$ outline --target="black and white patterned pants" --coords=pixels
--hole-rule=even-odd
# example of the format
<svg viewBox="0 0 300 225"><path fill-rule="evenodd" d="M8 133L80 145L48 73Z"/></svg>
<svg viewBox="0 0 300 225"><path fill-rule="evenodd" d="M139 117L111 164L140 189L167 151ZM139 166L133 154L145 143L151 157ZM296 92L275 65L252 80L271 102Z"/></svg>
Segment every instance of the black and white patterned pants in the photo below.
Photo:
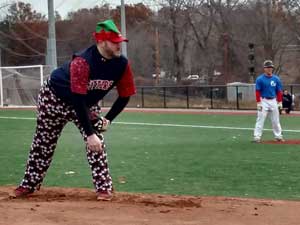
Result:
<svg viewBox="0 0 300 225"><path fill-rule="evenodd" d="M75 110L58 98L50 88L48 82L46 82L41 89L38 98L38 111L36 131L33 140L27 163L25 174L20 186L34 190L39 189L49 167L55 150L58 139L65 125L70 121L74 122L80 131L85 142L87 137L83 129L76 116ZM99 137L103 144L103 151L101 152L91 151L86 148L87 157L92 173L93 181L96 191L112 191L112 180L109 171L106 151L104 143L104 138L101 133L97 132ZM101 110L99 106L92 106L89 111L100 115Z"/></svg>

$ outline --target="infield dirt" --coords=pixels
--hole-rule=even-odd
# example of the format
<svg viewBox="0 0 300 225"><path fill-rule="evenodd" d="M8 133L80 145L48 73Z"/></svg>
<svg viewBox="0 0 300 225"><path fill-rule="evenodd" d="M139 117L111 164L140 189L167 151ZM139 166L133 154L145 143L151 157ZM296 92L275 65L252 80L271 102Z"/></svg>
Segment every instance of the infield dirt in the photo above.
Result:
<svg viewBox="0 0 300 225"><path fill-rule="evenodd" d="M173 196L167 195L143 194L117 193L111 202L102 202L96 201L94 190L87 189L69 188L43 188L28 198L22 199L13 199L8 196L13 191L13 187L0 187L0 225L298 225L300 220L300 201L288 201L264 199L253 199L239 198L217 197Z"/></svg>

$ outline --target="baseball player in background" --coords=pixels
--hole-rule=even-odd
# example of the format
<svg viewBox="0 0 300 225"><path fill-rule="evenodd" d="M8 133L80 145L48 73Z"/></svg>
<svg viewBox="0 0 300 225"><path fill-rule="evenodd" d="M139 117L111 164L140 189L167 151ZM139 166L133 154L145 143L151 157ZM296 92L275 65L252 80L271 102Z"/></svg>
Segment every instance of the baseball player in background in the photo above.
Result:
<svg viewBox="0 0 300 225"><path fill-rule="evenodd" d="M76 125L80 132L86 144L86 152L88 162L92 171L92 177L98 200L110 200L113 195L113 187L107 160L106 147L104 143L103 131L107 130L113 120L126 106L130 98L136 91L133 79L133 75L129 64L127 58L121 55L121 42L128 40L122 36L112 20L97 23L96 31L93 35L96 43L79 53L74 54L72 60L67 62L63 65L52 72L50 78L42 87L39 94L37 110L37 124L36 129L28 159L24 177L20 184L13 193L14 197L23 197L28 195L39 189L42 182L50 165L58 139L65 125L70 121ZM115 86L119 96L105 116L104 118L100 116L101 110L99 106L99 101Z"/></svg>
<svg viewBox="0 0 300 225"><path fill-rule="evenodd" d="M282 142L284 141L282 134L282 129L280 123L279 115L279 111L282 107L282 84L280 79L277 75L273 74L274 66L272 60L266 60L263 65L264 69L264 73L258 76L256 80L256 88L257 114L257 118L254 133L254 142L261 143L261 139L265 120L269 114L271 120L273 132L276 140Z"/></svg>

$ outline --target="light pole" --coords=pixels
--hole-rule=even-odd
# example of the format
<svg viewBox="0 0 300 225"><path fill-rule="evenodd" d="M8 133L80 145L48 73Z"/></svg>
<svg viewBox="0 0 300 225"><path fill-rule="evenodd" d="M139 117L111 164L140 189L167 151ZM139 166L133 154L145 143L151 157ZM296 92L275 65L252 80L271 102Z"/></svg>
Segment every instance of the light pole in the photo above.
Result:
<svg viewBox="0 0 300 225"><path fill-rule="evenodd" d="M57 67L57 59L56 44L55 25L54 8L54 4L53 0L48 0L48 36L47 47L48 63L51 67L51 69L53 69Z"/></svg>
<svg viewBox="0 0 300 225"><path fill-rule="evenodd" d="M122 36L126 37L126 22L125 9L124 0L121 0L121 30ZM123 41L122 44L122 53L126 58L127 56L127 43Z"/></svg>
<svg viewBox="0 0 300 225"><path fill-rule="evenodd" d="M2 73L2 69L0 68L0 107L3 107L3 80ZM2 66L2 49L0 46L0 67ZM0 9L4 8L13 4L4 4L0 6ZM0 41L2 42L1 39ZM2 19L1 17L0 19Z"/></svg>

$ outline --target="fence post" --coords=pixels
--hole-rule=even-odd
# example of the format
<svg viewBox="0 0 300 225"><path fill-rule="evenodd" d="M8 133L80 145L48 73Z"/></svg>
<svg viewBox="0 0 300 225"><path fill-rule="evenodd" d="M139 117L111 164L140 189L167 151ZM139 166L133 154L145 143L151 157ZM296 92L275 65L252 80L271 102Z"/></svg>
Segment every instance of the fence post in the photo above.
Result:
<svg viewBox="0 0 300 225"><path fill-rule="evenodd" d="M0 68L0 106L3 107L3 88L2 73L2 68Z"/></svg>
<svg viewBox="0 0 300 225"><path fill-rule="evenodd" d="M186 90L187 104L187 109L189 109L189 88L187 85Z"/></svg>
<svg viewBox="0 0 300 225"><path fill-rule="evenodd" d="M239 109L239 97L238 90L238 86L236 86L236 107L238 111Z"/></svg>
<svg viewBox="0 0 300 225"><path fill-rule="evenodd" d="M213 109L213 89L214 88L210 87L210 97L211 105L211 109Z"/></svg>
<svg viewBox="0 0 300 225"><path fill-rule="evenodd" d="M164 104L164 108L168 108L166 106L166 87L163 87L163 94Z"/></svg>
<svg viewBox="0 0 300 225"><path fill-rule="evenodd" d="M142 104L142 108L144 108L144 89L145 88L141 87L141 92Z"/></svg>
<svg viewBox="0 0 300 225"><path fill-rule="evenodd" d="M44 77L43 70L43 65L40 65L40 83L42 88L44 80L43 77Z"/></svg>

